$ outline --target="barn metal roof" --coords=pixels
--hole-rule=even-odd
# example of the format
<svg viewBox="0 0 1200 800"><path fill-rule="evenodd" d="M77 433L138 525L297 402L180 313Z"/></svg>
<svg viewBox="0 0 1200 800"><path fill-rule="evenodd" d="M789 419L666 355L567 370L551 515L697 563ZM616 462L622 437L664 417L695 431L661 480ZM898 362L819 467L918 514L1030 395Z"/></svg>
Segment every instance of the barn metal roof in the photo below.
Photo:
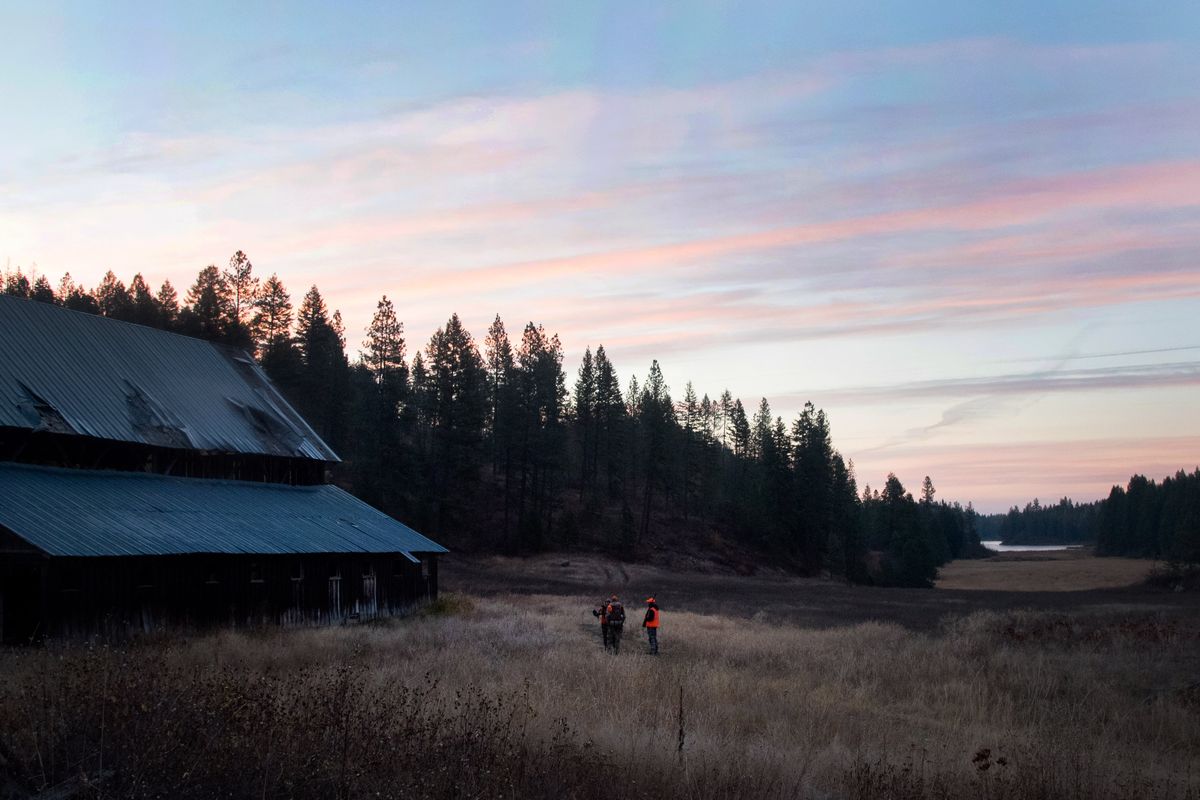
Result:
<svg viewBox="0 0 1200 800"><path fill-rule="evenodd" d="M295 487L276 484L172 477L151 474L56 468L0 462L0 526L51 556L115 556L214 553L226 554L364 553L445 553L446 549L333 485Z"/></svg>
<svg viewBox="0 0 1200 800"><path fill-rule="evenodd" d="M0 426L71 434L165 447L231 453L248 453L335 461L339 458L277 391L261 368L243 351L189 337L14 297L0 296Z"/></svg>

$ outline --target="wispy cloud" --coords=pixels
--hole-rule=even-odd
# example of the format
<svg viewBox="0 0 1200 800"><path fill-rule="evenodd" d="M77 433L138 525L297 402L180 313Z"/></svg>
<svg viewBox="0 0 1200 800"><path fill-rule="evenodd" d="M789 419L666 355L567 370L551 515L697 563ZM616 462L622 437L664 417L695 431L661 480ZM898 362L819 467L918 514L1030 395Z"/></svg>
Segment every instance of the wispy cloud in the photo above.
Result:
<svg viewBox="0 0 1200 800"><path fill-rule="evenodd" d="M1180 346L1145 349L1113 351L1101 353L1092 353L1072 354L1062 357L1068 360L1108 359L1140 355L1154 355L1168 353L1186 352L1200 350L1200 345L1184 345ZM1047 359L1043 356L1033 358L1024 358L992 359L991 363L1025 363L1033 361L1043 362Z"/></svg>
<svg viewBox="0 0 1200 800"><path fill-rule="evenodd" d="M859 484L881 487L887 471L893 471L910 487L918 486L924 475L931 475L940 495L970 501L982 512L996 512L1040 498L1044 502L1054 502L1066 495L1079 502L1104 498L1115 484L1124 486L1132 474L1144 474L1159 481L1181 469L1192 470L1200 466L1200 436L1185 435L1177 437L1082 438L1032 442L989 442L962 444L935 444L923 442L889 451L884 460L854 454Z"/></svg>
<svg viewBox="0 0 1200 800"><path fill-rule="evenodd" d="M1035 393L1068 392L1200 385L1200 360L1170 363L1110 366L1082 369L1051 369L1012 374L972 377L950 378L883 385L851 387L817 393L823 403L845 405L856 404L893 403L900 399L991 396Z"/></svg>
<svg viewBox="0 0 1200 800"><path fill-rule="evenodd" d="M273 39L225 64L230 106L273 113L210 115L223 101L190 94L171 109L92 108L103 129L88 135L62 125L0 162L0 257L94 284L108 268L187 286L199 268L243 248L263 273L277 272L297 294L314 282L346 317L353 352L381 293L397 299L411 337L420 340L453 310L483 326L497 311L514 326L533 318L560 332L572 353L599 341L630 367L657 356L697 364L696 383L716 387L746 362L772 364L754 377L783 414L809 397L787 391L802 381L798 366L774 360L785 349L804 350L819 385L848 386L820 394L823 404L885 414L894 397L944 403L944 412L923 428L896 419L880 429L908 432L928 447L978 429L987 418L1039 394L1093 399L1105 390L1185 391L1197 386L1195 361L1090 368L1082 354L1051 371L964 377L961 362L936 365L927 381L871 384L824 354L891 349L898 339L926 354L967 335L994 334L993 364L1013 355L1004 342L1035 325L1053 329L1056 342L1125 318L1137 320L1128 358L1172 353L1187 334L1157 325L1162 316L1192 317L1200 302L1200 147L1194 135L1200 104L1185 48L1176 41L1063 42L1048 36L980 36L846 51L796 46L749 72L698 57L692 68L599 82L580 78L578 55L531 72L518 67L567 52L549 31L463 43L455 62L488 63L478 80L415 88L416 42L401 51L373 42L351 53L322 53L319 79L298 43ZM737 362L709 363L703 355L718 351ZM878 455L905 456L901 443Z"/></svg>

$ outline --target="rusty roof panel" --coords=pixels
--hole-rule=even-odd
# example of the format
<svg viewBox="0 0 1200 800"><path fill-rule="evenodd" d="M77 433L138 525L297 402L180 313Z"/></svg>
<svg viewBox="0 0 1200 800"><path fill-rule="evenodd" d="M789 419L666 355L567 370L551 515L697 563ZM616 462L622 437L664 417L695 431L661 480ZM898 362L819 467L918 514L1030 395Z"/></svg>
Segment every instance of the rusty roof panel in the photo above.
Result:
<svg viewBox="0 0 1200 800"><path fill-rule="evenodd" d="M0 463L0 526L51 556L125 556L209 553L232 554L345 553L445 553L446 549L333 485L293 487L276 484L172 477L153 474L71 469Z"/></svg>
<svg viewBox="0 0 1200 800"><path fill-rule="evenodd" d="M245 352L202 340L0 294L0 426L54 432L165 447L227 453L248 453L329 461L339 459L280 394L263 371Z"/></svg>

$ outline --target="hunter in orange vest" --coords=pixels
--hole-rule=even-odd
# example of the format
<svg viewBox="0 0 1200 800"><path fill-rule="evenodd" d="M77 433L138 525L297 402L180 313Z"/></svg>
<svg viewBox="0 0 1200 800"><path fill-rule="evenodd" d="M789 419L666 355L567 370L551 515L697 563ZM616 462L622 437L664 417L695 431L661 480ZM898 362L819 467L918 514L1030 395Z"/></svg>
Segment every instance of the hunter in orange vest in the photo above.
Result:
<svg viewBox="0 0 1200 800"><path fill-rule="evenodd" d="M658 655L658 644L657 635L660 624L661 614L656 602L655 598L651 597L646 599L647 607L643 622L643 626L646 630L649 644L649 654L654 655Z"/></svg>

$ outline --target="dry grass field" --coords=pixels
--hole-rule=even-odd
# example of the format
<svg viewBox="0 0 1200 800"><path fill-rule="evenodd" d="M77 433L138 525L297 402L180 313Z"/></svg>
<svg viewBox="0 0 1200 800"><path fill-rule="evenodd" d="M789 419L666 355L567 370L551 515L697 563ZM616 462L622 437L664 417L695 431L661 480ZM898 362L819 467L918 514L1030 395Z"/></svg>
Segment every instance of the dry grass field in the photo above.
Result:
<svg viewBox="0 0 1200 800"><path fill-rule="evenodd" d="M1194 798L1200 796L1200 624L1193 605L1155 605L1138 595L1068 610L961 609L929 625L908 625L919 616L909 607L894 621L853 621L839 625L797 625L777 592L798 592L795 619L807 619L802 608L832 586L694 576L696 595L665 606L661 657L645 656L637 624L631 625L619 657L603 654L587 596L576 594L448 593L432 610L406 620L333 629L223 633L110 648L58 647L0 652L0 764L13 797L65 783L85 787L77 796L279 797L882 798ZM775 610L749 616L679 608L711 600L716 586L739 591L741 602ZM955 592L909 590L917 607ZM883 619L892 592L875 595ZM666 576L634 572L629 582Z"/></svg>
<svg viewBox="0 0 1200 800"><path fill-rule="evenodd" d="M1047 591L1058 592L1121 588L1136 585L1144 580L1155 564L1146 560L1126 558L1095 558L1086 550L1010 552L983 559L952 562L940 571L937 588L959 590L1033 592Z"/></svg>

